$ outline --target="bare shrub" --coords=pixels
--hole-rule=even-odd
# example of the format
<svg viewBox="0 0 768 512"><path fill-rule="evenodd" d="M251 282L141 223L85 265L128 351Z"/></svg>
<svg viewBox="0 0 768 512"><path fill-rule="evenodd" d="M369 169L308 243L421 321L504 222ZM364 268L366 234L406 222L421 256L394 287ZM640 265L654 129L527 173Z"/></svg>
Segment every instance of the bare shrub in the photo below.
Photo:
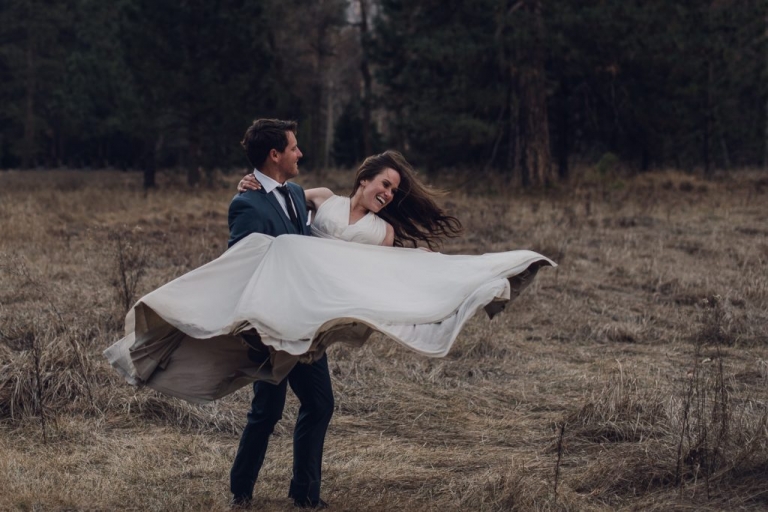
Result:
<svg viewBox="0 0 768 512"><path fill-rule="evenodd" d="M41 364L43 353L43 341L33 330L21 329L14 326L4 326L4 330L0 332L0 339L10 347L14 347L15 351L8 351L3 359L7 358L7 363L0 367L0 409L12 419L24 414L31 415L37 414L39 419L43 444L47 444L48 434L48 418L50 414L47 408Z"/></svg>
<svg viewBox="0 0 768 512"><path fill-rule="evenodd" d="M701 478L704 482L707 498L711 496L712 484L737 475L749 475L754 468L767 466L768 462L768 411L764 406L756 409L752 400L734 402L731 397L734 388L733 376L725 374L725 347L736 343L731 314L722 298L716 295L703 301L702 328L694 343L693 364L687 375L688 382L681 404L678 429L679 435L676 466L676 481L682 488L686 482L696 484ZM709 357L704 354L704 347L711 347L713 351Z"/></svg>
<svg viewBox="0 0 768 512"><path fill-rule="evenodd" d="M108 238L113 244L110 252L114 263L110 284L112 285L118 305L123 309L123 313L133 305L137 297L137 291L139 283L146 271L148 255L142 244L134 240L136 233L133 231L116 229L110 232Z"/></svg>
<svg viewBox="0 0 768 512"><path fill-rule="evenodd" d="M41 312L33 316L26 312L13 314L13 322L3 315L3 340L8 346L17 348L17 352L3 368L0 374L0 389L12 386L13 390L10 396L0 393L0 408L7 408L14 418L14 412L31 413L30 404L35 404L34 408L40 416L44 438L45 438L46 406L44 395L49 400L57 394L59 386L66 388L65 396L69 402L73 400L72 388L78 389L76 395L86 397L91 407L95 407L90 383L88 358L77 338L72 318L68 318L53 298L59 295L57 287L32 271L23 257L2 255L0 268L16 287L29 289L42 305ZM26 355L31 358L32 364L28 364ZM51 404L54 411L57 405Z"/></svg>
<svg viewBox="0 0 768 512"><path fill-rule="evenodd" d="M46 306L43 310L46 314L31 318L32 323L37 326L44 326L47 332L53 332L56 338L61 338L69 344L76 359L76 365L72 365L79 370L81 380L85 387L85 393L89 402L93 405L93 396L89 382L90 365L79 339L78 332L79 327L74 319L82 317L79 311L65 311L54 301L53 297L60 297L64 295L52 281L38 274L33 273L29 268L23 258L17 260L17 275L23 278L23 284L32 287Z"/></svg>
<svg viewBox="0 0 768 512"><path fill-rule="evenodd" d="M707 498L713 497L715 486L759 486L753 475L768 463L768 411L751 401L733 402L731 398L731 386L721 352L714 359L706 358L698 347L694 354L694 366L687 374L684 390L667 399L661 387L651 388L640 386L635 378L627 378L621 369L603 389L579 410L563 419L566 425L564 460L592 453L591 446L599 446L606 457L589 457L586 466L570 484L576 492L590 492L618 498L648 491L655 487L701 489ZM549 450L560 452L553 446Z"/></svg>
<svg viewBox="0 0 768 512"><path fill-rule="evenodd" d="M697 336L697 344L706 344L730 346L734 345L737 339L737 335L732 312L727 303L720 295L714 295L702 300L700 304L701 308L701 328Z"/></svg>
<svg viewBox="0 0 768 512"><path fill-rule="evenodd" d="M66 409L84 410L79 404L84 400L90 410L95 407L91 392L92 380L88 374L84 375L80 369L82 357L68 340L58 334L53 326L33 324L29 327L11 326L8 333L4 332L3 341L18 348L7 353L8 359L0 369L0 408L8 411L11 418L37 413L41 408L43 403L45 408L54 412L62 411Z"/></svg>
<svg viewBox="0 0 768 512"><path fill-rule="evenodd" d="M700 477L704 478L709 494L709 478L723 467L732 448L730 432L732 411L729 402L729 395L725 382L722 355L714 365L705 366L700 363L701 351L697 349L693 368L688 375L689 379L688 386L682 405L683 409L682 420L680 427L680 439L677 452L676 483L682 485L684 477L684 468L688 468L688 473L695 481ZM708 358L703 362L711 362Z"/></svg>

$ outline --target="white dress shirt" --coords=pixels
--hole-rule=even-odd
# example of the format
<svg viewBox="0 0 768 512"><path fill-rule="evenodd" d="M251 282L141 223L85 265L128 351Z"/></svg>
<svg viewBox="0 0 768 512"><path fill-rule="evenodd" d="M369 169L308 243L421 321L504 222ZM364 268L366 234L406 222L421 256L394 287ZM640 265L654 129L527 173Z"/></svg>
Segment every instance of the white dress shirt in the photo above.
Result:
<svg viewBox="0 0 768 512"><path fill-rule="evenodd" d="M253 174L267 194L273 194L284 211L287 217L291 217L288 211L285 198L282 194L275 191L276 188L282 185L272 178L262 173L258 169L254 169ZM294 204L289 207L291 207L298 218L298 212Z"/></svg>

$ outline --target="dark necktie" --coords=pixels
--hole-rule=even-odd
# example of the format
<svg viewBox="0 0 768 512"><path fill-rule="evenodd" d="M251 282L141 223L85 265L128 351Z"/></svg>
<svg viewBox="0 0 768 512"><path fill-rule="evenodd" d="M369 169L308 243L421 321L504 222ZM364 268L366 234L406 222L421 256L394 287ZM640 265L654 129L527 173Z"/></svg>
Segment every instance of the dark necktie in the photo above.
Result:
<svg viewBox="0 0 768 512"><path fill-rule="evenodd" d="M286 203L286 207L291 221L299 234L302 232L293 204L287 185L279 186L275 188L284 198Z"/></svg>

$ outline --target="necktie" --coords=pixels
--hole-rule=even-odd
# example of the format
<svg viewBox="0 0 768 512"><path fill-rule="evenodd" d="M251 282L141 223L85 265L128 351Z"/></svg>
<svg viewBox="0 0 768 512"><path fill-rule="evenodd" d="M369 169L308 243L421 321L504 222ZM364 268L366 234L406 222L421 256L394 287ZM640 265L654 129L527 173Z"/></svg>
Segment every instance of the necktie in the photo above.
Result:
<svg viewBox="0 0 768 512"><path fill-rule="evenodd" d="M282 194L285 200L286 204L286 208L288 212L290 219L297 231L298 234L302 232L292 201L287 185L282 186L278 186L275 190Z"/></svg>

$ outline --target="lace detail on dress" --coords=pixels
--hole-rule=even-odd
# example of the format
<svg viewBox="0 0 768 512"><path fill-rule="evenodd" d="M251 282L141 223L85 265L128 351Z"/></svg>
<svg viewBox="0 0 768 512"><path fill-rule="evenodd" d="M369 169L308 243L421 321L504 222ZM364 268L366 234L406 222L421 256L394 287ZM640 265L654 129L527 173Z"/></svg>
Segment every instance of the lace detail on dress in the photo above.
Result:
<svg viewBox="0 0 768 512"><path fill-rule="evenodd" d="M317 211L311 227L311 231L313 236L374 245L381 245L386 236L386 221L370 212L354 224L349 225L350 198L334 195L325 201Z"/></svg>

